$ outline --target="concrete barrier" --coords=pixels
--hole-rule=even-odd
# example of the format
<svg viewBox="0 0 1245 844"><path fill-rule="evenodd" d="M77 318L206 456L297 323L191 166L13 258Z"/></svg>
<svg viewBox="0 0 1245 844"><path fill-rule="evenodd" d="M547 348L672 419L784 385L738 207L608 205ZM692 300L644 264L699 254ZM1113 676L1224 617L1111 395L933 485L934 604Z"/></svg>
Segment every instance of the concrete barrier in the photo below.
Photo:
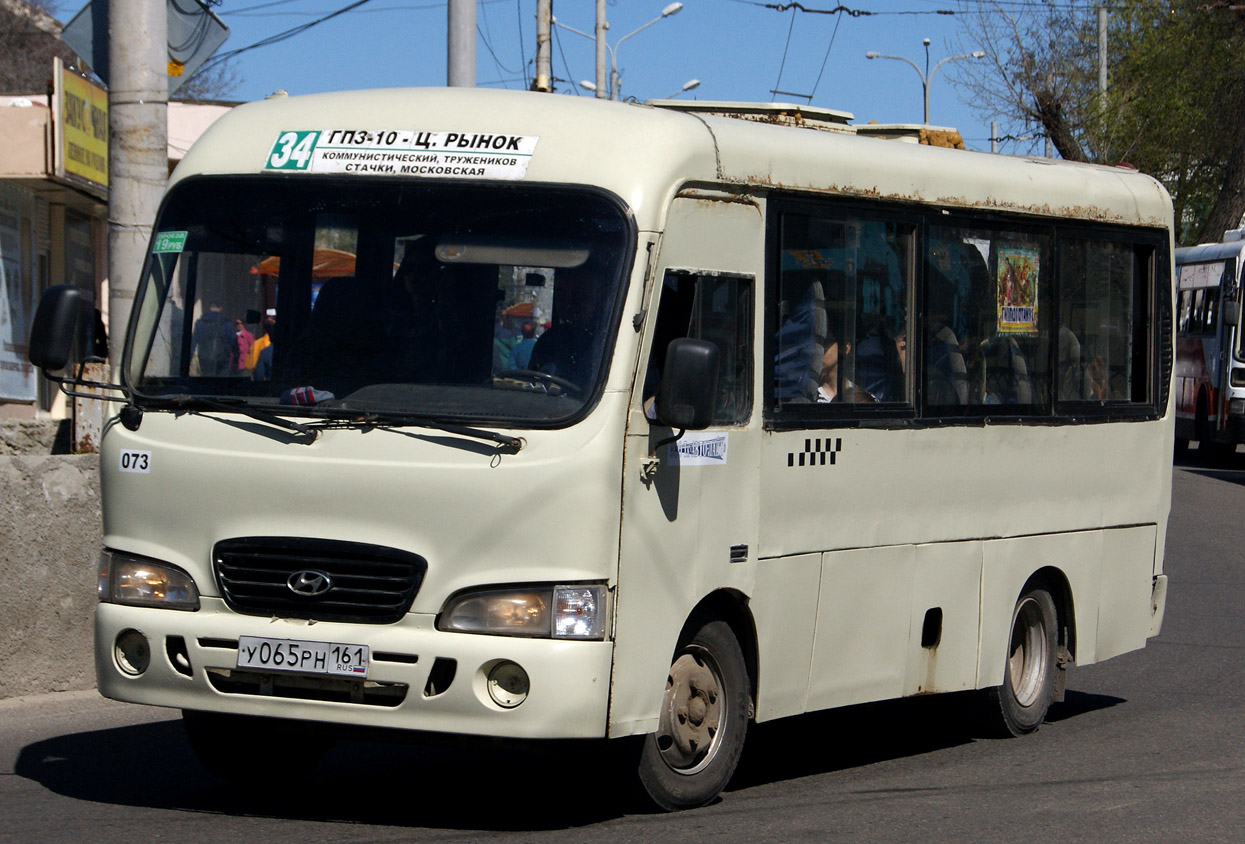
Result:
<svg viewBox="0 0 1245 844"><path fill-rule="evenodd" d="M93 618L96 601L96 563L102 540L102 530L97 455L48 454L57 433L55 424L0 425L0 699L56 691L89 689L94 686L92 647ZM14 450L45 450L43 454L12 455Z"/></svg>

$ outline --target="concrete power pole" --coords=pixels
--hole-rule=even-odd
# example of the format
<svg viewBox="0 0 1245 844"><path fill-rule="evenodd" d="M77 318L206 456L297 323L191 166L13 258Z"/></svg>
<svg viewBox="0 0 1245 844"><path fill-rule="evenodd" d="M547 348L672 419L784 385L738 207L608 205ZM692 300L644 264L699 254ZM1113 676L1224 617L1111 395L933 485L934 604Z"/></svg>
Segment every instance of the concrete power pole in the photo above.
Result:
<svg viewBox="0 0 1245 844"><path fill-rule="evenodd" d="M110 363L116 368L120 360L124 337L157 210L168 176L167 130L168 64L166 3L149 0L110 0L108 17L109 65L110 188L109 193L109 291Z"/></svg>
<svg viewBox="0 0 1245 844"><path fill-rule="evenodd" d="M448 62L447 83L448 87L476 87L476 0L448 0L448 23L447 56Z"/></svg>
<svg viewBox="0 0 1245 844"><path fill-rule="evenodd" d="M1108 81L1107 76L1107 10L1105 6L1100 6L1097 11L1098 33L1098 51L1099 55L1098 80L1100 110L1105 111Z"/></svg>
<svg viewBox="0 0 1245 844"><path fill-rule="evenodd" d="M552 93L551 68L551 34L552 0L538 0L537 7L537 38L536 71L531 87L532 91Z"/></svg>
<svg viewBox="0 0 1245 844"><path fill-rule="evenodd" d="M596 48L595 97L600 98L606 98L608 94L606 78L606 31L609 27L606 17L605 0L596 0L595 29Z"/></svg>

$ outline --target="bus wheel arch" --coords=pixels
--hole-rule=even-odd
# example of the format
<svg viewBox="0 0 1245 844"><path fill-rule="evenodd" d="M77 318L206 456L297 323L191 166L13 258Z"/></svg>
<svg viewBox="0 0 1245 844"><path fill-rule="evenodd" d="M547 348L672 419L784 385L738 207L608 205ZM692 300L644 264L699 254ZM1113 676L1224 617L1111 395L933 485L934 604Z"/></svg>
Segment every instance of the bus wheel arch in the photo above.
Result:
<svg viewBox="0 0 1245 844"><path fill-rule="evenodd" d="M670 811L694 808L711 802L726 786L735 772L755 705L755 636L746 606L738 592L715 593L701 602L685 624L672 657L656 731L644 738L638 768L640 782L652 802Z"/></svg>
<svg viewBox="0 0 1245 844"><path fill-rule="evenodd" d="M1063 574L1055 568L1044 568L1030 577L1019 594L1009 624L1003 679L1002 683L988 690L994 732L1001 736L1021 736L1035 731L1045 719L1050 705L1062 697L1068 662L1074 645L1070 590Z"/></svg>
<svg viewBox="0 0 1245 844"><path fill-rule="evenodd" d="M1052 566L1048 566L1035 573L1025 585L1025 591L1036 585L1043 585L1051 595L1055 605L1057 620L1057 637L1056 674L1053 702L1062 702L1064 698L1068 667L1076 662L1077 645L1076 622L1074 598L1071 586L1064 572Z"/></svg>
<svg viewBox="0 0 1245 844"><path fill-rule="evenodd" d="M754 716L757 693L759 659L758 655L759 649L755 623L748 605L748 599L743 593L733 589L720 589L704 597L691 612L680 633L679 645L683 644L701 627L710 621L719 620L729 625L741 649L749 681L749 719Z"/></svg>

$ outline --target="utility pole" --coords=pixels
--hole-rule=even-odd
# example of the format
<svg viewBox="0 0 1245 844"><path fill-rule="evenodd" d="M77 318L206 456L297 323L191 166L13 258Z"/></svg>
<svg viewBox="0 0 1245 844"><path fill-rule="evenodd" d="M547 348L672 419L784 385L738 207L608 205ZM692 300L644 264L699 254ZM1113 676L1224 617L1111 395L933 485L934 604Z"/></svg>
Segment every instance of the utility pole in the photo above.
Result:
<svg viewBox="0 0 1245 844"><path fill-rule="evenodd" d="M128 322L160 199L168 178L167 117L168 83L167 4L150 0L110 0L108 16L109 64L109 248L108 266L109 288L110 364L118 366L123 346L121 341Z"/></svg>
<svg viewBox="0 0 1245 844"><path fill-rule="evenodd" d="M1107 10L1105 6L1100 6L1097 11L1098 27L1098 56L1099 60L1098 75L1099 101L1101 111L1105 112L1106 107L1107 87Z"/></svg>
<svg viewBox="0 0 1245 844"><path fill-rule="evenodd" d="M448 0L447 15L447 86L452 87L476 87L476 0Z"/></svg>
<svg viewBox="0 0 1245 844"><path fill-rule="evenodd" d="M537 37L536 72L532 83L531 90L539 92L552 93L551 72L551 34L552 0L537 0Z"/></svg>
<svg viewBox="0 0 1245 844"><path fill-rule="evenodd" d="M595 27L596 57L595 76L595 98L606 98L608 94L606 80L606 35L609 25L606 19L605 0L596 0Z"/></svg>

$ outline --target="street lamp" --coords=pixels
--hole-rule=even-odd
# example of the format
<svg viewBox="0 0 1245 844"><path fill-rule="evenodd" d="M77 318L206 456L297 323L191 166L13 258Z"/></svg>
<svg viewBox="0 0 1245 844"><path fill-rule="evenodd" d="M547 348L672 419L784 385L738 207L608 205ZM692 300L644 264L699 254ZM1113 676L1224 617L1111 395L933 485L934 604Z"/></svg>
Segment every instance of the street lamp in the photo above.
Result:
<svg viewBox="0 0 1245 844"><path fill-rule="evenodd" d="M872 51L866 53L866 59L884 58L901 61L907 63L917 72L922 84L924 99L924 125L929 125L929 88L933 75L942 65L955 60L984 58L985 54L983 51L975 51L971 53L947 57L936 63L931 70L929 63L929 48L931 42L929 38L924 38L923 43L925 51L925 73L915 63L905 57L882 54Z"/></svg>
<svg viewBox="0 0 1245 844"><path fill-rule="evenodd" d="M615 100L620 99L620 80L617 68L616 55L618 49L624 41L665 18L674 15L683 9L683 2L672 2L663 8L659 16L649 21L638 28L618 39L612 47L602 41L610 56L610 72L608 98ZM596 37L561 23L554 17L550 18L552 24L573 33L597 41ZM607 96L595 84L590 88L581 82L581 87L597 92L598 97ZM597 28L603 31L608 28L608 22ZM599 73L598 78L604 75Z"/></svg>
<svg viewBox="0 0 1245 844"><path fill-rule="evenodd" d="M666 99L672 99L676 97L681 93L695 89L700 85L700 80L696 79L690 79L682 85L679 90L667 96Z"/></svg>

